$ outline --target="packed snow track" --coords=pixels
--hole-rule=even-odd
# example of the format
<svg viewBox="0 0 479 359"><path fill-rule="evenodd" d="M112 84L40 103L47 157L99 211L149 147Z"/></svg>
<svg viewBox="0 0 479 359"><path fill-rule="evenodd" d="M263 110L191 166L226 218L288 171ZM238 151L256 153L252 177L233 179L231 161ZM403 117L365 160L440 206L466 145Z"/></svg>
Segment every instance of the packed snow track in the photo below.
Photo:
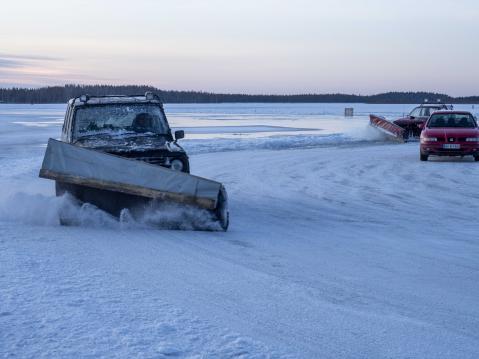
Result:
<svg viewBox="0 0 479 359"><path fill-rule="evenodd" d="M169 220L163 212L151 213L144 221L116 220L91 206L77 207L67 198L55 198L52 182L37 178L47 139L59 131L62 106L0 108L0 171L0 357L16 357L277 358L479 358L479 246L478 235L479 193L478 189L479 165L468 158L442 158L423 163L418 160L418 143L386 144L368 139L343 141L340 134L326 139L323 145L308 135L291 135L291 149L283 136L281 149L247 148L239 143L244 139L222 139L229 147L207 152L199 139L190 141L192 173L223 182L229 191L231 222L228 233L159 230L150 224ZM65 227L58 224L58 210L68 210L79 219L79 226ZM31 121L33 114L48 124L44 126L14 124Z"/></svg>

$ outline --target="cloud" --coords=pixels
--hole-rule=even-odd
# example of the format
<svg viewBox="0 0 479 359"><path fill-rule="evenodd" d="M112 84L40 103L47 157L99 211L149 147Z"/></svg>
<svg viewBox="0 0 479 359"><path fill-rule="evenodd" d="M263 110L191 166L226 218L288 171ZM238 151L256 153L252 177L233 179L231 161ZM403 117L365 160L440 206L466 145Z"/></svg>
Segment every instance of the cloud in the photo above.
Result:
<svg viewBox="0 0 479 359"><path fill-rule="evenodd" d="M86 74L81 70L68 64L68 61L62 58L37 55L23 55L0 53L0 88L11 87L38 87L54 85L63 85L67 83L114 83L119 81L113 78L99 77Z"/></svg>
<svg viewBox="0 0 479 359"><path fill-rule="evenodd" d="M58 62L64 60L61 58L39 55L22 55L16 54L0 53L0 69L8 71L8 69L16 69L35 66L36 67L42 67L47 66L49 62Z"/></svg>
<svg viewBox="0 0 479 359"><path fill-rule="evenodd" d="M13 60L24 61L61 61L66 59L63 59L65 58L42 55L22 54L16 54L4 53L0 52L0 58Z"/></svg>
<svg viewBox="0 0 479 359"><path fill-rule="evenodd" d="M0 69L11 68L16 68L21 67L25 65L23 61L19 60L12 59L8 58L5 58L0 55Z"/></svg>
<svg viewBox="0 0 479 359"><path fill-rule="evenodd" d="M4 87L7 86L40 86L51 83L56 84L64 82L67 77L71 74L65 68L64 58L31 54L22 54L0 53L0 86ZM81 76L76 77L81 78Z"/></svg>

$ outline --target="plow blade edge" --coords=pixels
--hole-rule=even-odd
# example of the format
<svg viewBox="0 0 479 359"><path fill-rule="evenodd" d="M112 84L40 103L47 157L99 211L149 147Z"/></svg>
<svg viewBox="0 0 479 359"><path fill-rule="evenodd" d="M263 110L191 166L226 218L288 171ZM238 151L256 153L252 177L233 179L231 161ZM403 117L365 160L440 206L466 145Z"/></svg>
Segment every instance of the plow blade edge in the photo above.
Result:
<svg viewBox="0 0 479 359"><path fill-rule="evenodd" d="M391 122L388 121L383 117L370 114L370 125L376 128L383 133L387 135L391 138L400 142L404 142L404 136L405 132L404 129L398 126Z"/></svg>

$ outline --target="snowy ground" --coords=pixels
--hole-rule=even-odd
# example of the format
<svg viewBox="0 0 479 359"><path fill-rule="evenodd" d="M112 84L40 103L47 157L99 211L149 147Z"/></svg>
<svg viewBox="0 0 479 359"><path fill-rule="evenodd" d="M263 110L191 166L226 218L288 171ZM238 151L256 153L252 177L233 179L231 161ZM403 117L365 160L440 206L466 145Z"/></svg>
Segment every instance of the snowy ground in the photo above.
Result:
<svg viewBox="0 0 479 359"><path fill-rule="evenodd" d="M479 165L469 159L442 159L421 163L418 158L418 144L384 144L367 127L366 112L400 115L412 107L393 106L367 109L353 120L339 116L346 105L191 105L167 107L172 125L179 128L187 127L197 135L183 142L190 152L193 173L225 182L230 196L231 226L228 233L154 230L139 223L119 223L91 208L76 209L82 227L59 227L57 211L69 204L67 199L54 199L52 183L37 178L47 137L58 137L63 106L16 106L0 105L0 357L14 357L277 358L479 358L479 294L478 193ZM233 132L220 126L238 126ZM275 129L271 126L287 127L293 130ZM202 126L217 126L208 131Z"/></svg>

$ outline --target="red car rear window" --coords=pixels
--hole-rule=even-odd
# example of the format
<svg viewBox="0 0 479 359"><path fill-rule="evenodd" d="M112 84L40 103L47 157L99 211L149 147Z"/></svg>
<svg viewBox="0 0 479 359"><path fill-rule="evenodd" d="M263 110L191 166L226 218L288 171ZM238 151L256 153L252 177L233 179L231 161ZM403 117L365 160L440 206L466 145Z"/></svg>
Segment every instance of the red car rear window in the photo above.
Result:
<svg viewBox="0 0 479 359"><path fill-rule="evenodd" d="M454 113L452 114L433 114L429 120L427 127L432 128L473 128L478 127L474 119L471 115L467 114Z"/></svg>

